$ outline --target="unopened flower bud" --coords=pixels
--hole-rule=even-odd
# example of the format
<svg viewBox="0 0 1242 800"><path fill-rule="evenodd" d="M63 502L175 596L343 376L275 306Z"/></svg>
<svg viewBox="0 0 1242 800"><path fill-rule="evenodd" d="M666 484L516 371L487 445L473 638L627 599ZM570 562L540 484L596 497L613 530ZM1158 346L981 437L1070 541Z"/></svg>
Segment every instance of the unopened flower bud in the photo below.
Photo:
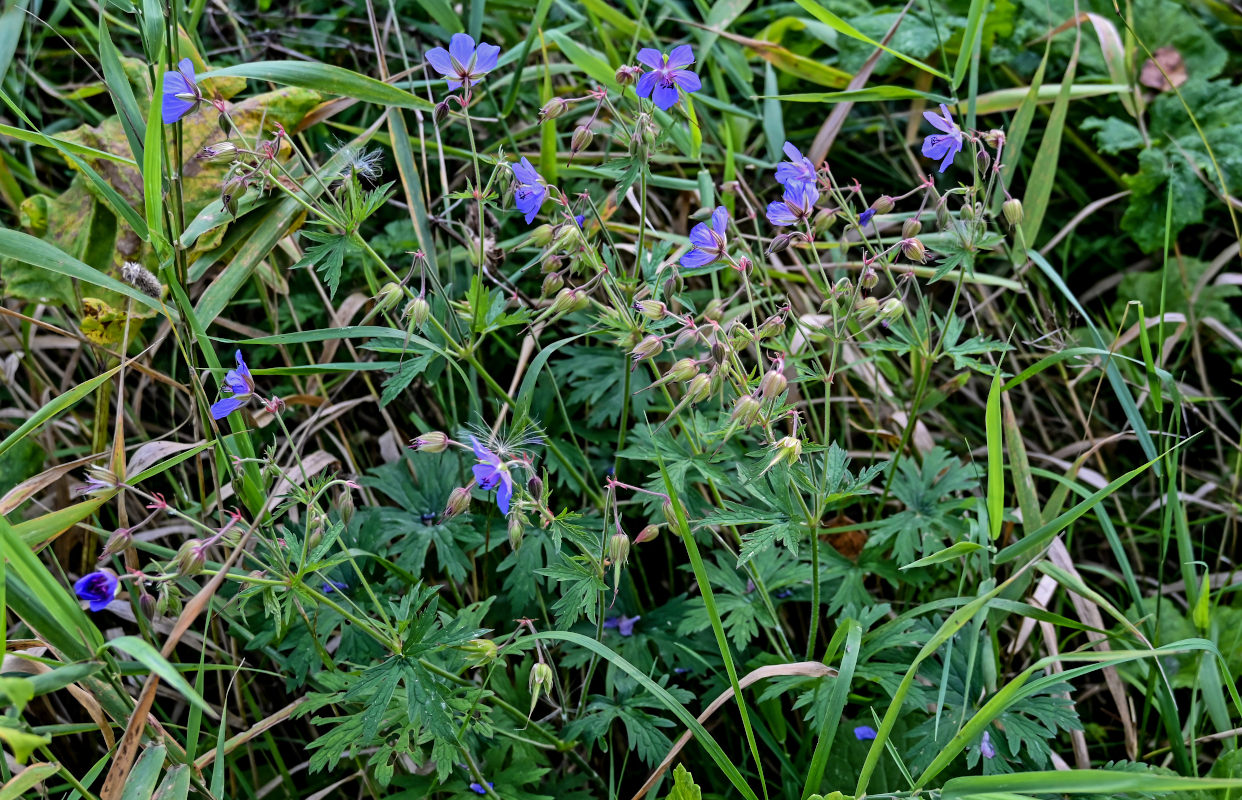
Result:
<svg viewBox="0 0 1242 800"><path fill-rule="evenodd" d="M662 511L666 521L671 527L676 528L678 527L677 515L671 498L666 498L662 504Z"/></svg>
<svg viewBox="0 0 1242 800"><path fill-rule="evenodd" d="M699 373L698 360L688 357L677 360L666 372L663 377L668 381L674 381L678 382L687 381L693 378Z"/></svg>
<svg viewBox="0 0 1242 800"><path fill-rule="evenodd" d="M380 290L375 298L375 308L377 312L382 313L395 306L400 299L403 293L401 286L394 282L387 282Z"/></svg>
<svg viewBox="0 0 1242 800"><path fill-rule="evenodd" d="M433 111L433 122L437 125L441 124L448 116L450 108L448 101L446 100L436 104Z"/></svg>
<svg viewBox="0 0 1242 800"><path fill-rule="evenodd" d="M527 490L532 499L537 503L542 500L544 488L544 483L542 479L536 475L532 475L527 482Z"/></svg>
<svg viewBox="0 0 1242 800"><path fill-rule="evenodd" d="M1016 198L1010 198L1003 203L1002 208L1003 215L1011 227L1015 227L1019 225L1023 222L1024 215L1022 202Z"/></svg>
<svg viewBox="0 0 1242 800"><path fill-rule="evenodd" d="M578 289L566 287L558 292L550 307L553 312L557 314L571 313L585 308L589 304L589 300L584 292Z"/></svg>
<svg viewBox="0 0 1242 800"><path fill-rule="evenodd" d="M159 586L157 599L155 605L155 616L179 616L182 606L180 590L173 581L162 581Z"/></svg>
<svg viewBox="0 0 1242 800"><path fill-rule="evenodd" d="M867 266L860 275L859 281L861 288L869 290L874 288L878 285L879 279L878 272L873 268Z"/></svg>
<svg viewBox="0 0 1242 800"><path fill-rule="evenodd" d="M639 67L632 65L623 65L617 69L615 76L616 82L622 86L635 84L640 76L642 71Z"/></svg>
<svg viewBox="0 0 1242 800"><path fill-rule="evenodd" d="M507 526L507 532L510 545L516 551L521 545L524 535L524 525L519 516L514 515L509 518Z"/></svg>
<svg viewBox="0 0 1242 800"><path fill-rule="evenodd" d="M564 284L564 280L559 272L551 272L546 275L542 283L541 291L541 295L545 297L555 294L563 288Z"/></svg>
<svg viewBox="0 0 1242 800"><path fill-rule="evenodd" d="M731 415L731 420L743 428L749 428L757 422L762 410L761 403L755 396L748 394L739 397L735 403Z"/></svg>
<svg viewBox="0 0 1242 800"><path fill-rule="evenodd" d="M812 223L813 229L816 234L823 234L830 230L836 219L838 212L834 209L820 209L813 218Z"/></svg>
<svg viewBox="0 0 1242 800"><path fill-rule="evenodd" d="M554 675L550 666L543 662L538 662L532 668L529 676L528 685L529 690L532 692L532 711L540 693L550 691L553 685Z"/></svg>
<svg viewBox="0 0 1242 800"><path fill-rule="evenodd" d="M460 650L465 654L470 665L476 667L485 665L495 660L499 654L499 647L492 639L475 638L461 646Z"/></svg>
<svg viewBox="0 0 1242 800"><path fill-rule="evenodd" d="M445 433L437 431L431 431L419 435L411 440L410 448L420 452L439 453L446 450L451 440Z"/></svg>
<svg viewBox="0 0 1242 800"><path fill-rule="evenodd" d="M109 537L98 559L101 562L114 555L121 553L131 545L133 541L133 537L129 528L118 528Z"/></svg>
<svg viewBox="0 0 1242 800"><path fill-rule="evenodd" d="M706 398L711 394L712 388L712 380L710 376L706 374L700 373L690 380L685 386L685 394L691 403L696 403Z"/></svg>
<svg viewBox="0 0 1242 800"><path fill-rule="evenodd" d="M751 259L747 256L743 255L738 258L737 269L740 273L745 273L751 270L753 266Z"/></svg>
<svg viewBox="0 0 1242 800"><path fill-rule="evenodd" d="M237 146L230 141L225 141L203 147L196 155L196 158L202 160L218 160L230 157L237 152Z"/></svg>
<svg viewBox="0 0 1242 800"><path fill-rule="evenodd" d="M631 351L631 356L635 362L655 357L663 351L663 343L659 336L653 335L648 335L639 342Z"/></svg>
<svg viewBox="0 0 1242 800"><path fill-rule="evenodd" d="M206 564L206 556L202 541L198 539L191 539L184 542L180 548L174 561L178 574L182 576L191 576L200 573Z"/></svg>
<svg viewBox="0 0 1242 800"><path fill-rule="evenodd" d="M667 312L667 306L662 302L652 299L638 300L633 304L633 308L641 314L649 319L656 321L663 319Z"/></svg>
<svg viewBox="0 0 1242 800"><path fill-rule="evenodd" d="M653 540L658 537L660 530L660 526L656 524L647 524L634 539L634 545Z"/></svg>
<svg viewBox="0 0 1242 800"><path fill-rule="evenodd" d="M583 126L579 126L574 131L571 138L571 152L576 153L581 151L589 147L595 136L589 127Z"/></svg>
<svg viewBox="0 0 1242 800"><path fill-rule="evenodd" d="M777 397L785 391L788 385L788 381L781 371L773 369L766 372L760 382L759 391L760 395L766 400L771 400Z"/></svg>
<svg viewBox="0 0 1242 800"><path fill-rule="evenodd" d="M538 113L539 121L544 121L554 119L563 115L568 108L568 103L562 98L558 97L554 97L543 105Z"/></svg>
<svg viewBox="0 0 1242 800"><path fill-rule="evenodd" d="M878 314L882 322L889 324L902 316L904 312L904 305L899 299L894 297L887 300L881 305Z"/></svg>
<svg viewBox="0 0 1242 800"><path fill-rule="evenodd" d="M674 341L673 349L680 349L689 346L698 342L699 336L697 329L691 326L685 326L677 335Z"/></svg>
<svg viewBox="0 0 1242 800"><path fill-rule="evenodd" d="M341 519L347 526L355 514L356 508L352 494L347 487L341 494L337 503L337 509Z"/></svg>
<svg viewBox="0 0 1242 800"><path fill-rule="evenodd" d="M610 537L608 544L608 557L611 562L616 565L621 565L627 563L629 555L631 543L629 538L625 533L617 532Z"/></svg>
<svg viewBox="0 0 1242 800"><path fill-rule="evenodd" d="M718 322L722 318L723 312L723 304L720 298L714 296L706 305L702 313L703 319Z"/></svg>
<svg viewBox="0 0 1242 800"><path fill-rule="evenodd" d="M996 129L992 129L983 134L983 140L989 147L996 148L1004 144L1006 138L1003 131Z"/></svg>
<svg viewBox="0 0 1242 800"><path fill-rule="evenodd" d="M404 311L405 315L416 329L421 329L426 323L430 317L431 311L430 306L426 299L420 295L410 300L407 304Z"/></svg>
<svg viewBox="0 0 1242 800"><path fill-rule="evenodd" d="M922 229L922 224L920 220L912 217L908 219L903 223L902 230L902 238L910 238L918 236Z"/></svg>
<svg viewBox="0 0 1242 800"><path fill-rule="evenodd" d="M765 320L759 327L756 333L757 339L765 339L780 335L785 331L785 323L782 315L772 315Z"/></svg>
<svg viewBox="0 0 1242 800"><path fill-rule="evenodd" d="M887 195L882 195L872 203L871 207L878 215L886 214L892 211L895 206L893 198Z"/></svg>
<svg viewBox="0 0 1242 800"><path fill-rule="evenodd" d="M535 244L541 247L547 246L552 240L554 230L552 225L545 223L533 228L530 233L531 239Z"/></svg>
<svg viewBox="0 0 1242 800"><path fill-rule="evenodd" d="M789 248L794 239L795 234L789 233L782 233L773 237L767 250L769 255L781 252Z"/></svg>
<svg viewBox="0 0 1242 800"><path fill-rule="evenodd" d="M973 204L969 203L962 204L959 214L960 218L964 220L973 220L975 217L975 210Z"/></svg>
<svg viewBox="0 0 1242 800"><path fill-rule="evenodd" d="M911 261L922 263L925 259L926 253L925 247L918 238L906 238L901 243L901 250L904 256Z"/></svg>
<svg viewBox="0 0 1242 800"><path fill-rule="evenodd" d="M869 319L878 312L879 304L877 299L873 296L868 296L859 299L855 306L857 317L860 321L865 321Z"/></svg>
<svg viewBox="0 0 1242 800"><path fill-rule="evenodd" d="M149 620L154 619L157 614L158 603L155 597L143 589L139 595L139 603L140 609L144 617Z"/></svg>
<svg viewBox="0 0 1242 800"><path fill-rule="evenodd" d="M446 506L441 518L442 521L447 521L463 513L468 509L471 502L471 493L469 487L458 487L453 489L447 501Z"/></svg>
<svg viewBox="0 0 1242 800"><path fill-rule="evenodd" d="M984 174L991 165L991 155L986 150L980 149L976 155L976 159L979 171Z"/></svg>

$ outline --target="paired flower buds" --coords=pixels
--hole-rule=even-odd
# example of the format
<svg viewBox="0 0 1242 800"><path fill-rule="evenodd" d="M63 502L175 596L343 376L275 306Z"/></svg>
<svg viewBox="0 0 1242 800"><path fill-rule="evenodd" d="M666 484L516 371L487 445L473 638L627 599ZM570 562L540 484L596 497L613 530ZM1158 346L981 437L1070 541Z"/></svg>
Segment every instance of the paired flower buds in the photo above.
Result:
<svg viewBox="0 0 1242 800"><path fill-rule="evenodd" d="M429 304L423 296L420 295L410 300L406 307L404 312L412 325L417 329L421 329L426 323L430 317L431 311Z"/></svg>
<svg viewBox="0 0 1242 800"><path fill-rule="evenodd" d="M877 314L879 309L879 301L873 296L859 298L855 305L855 311L860 322L866 321Z"/></svg>
<svg viewBox="0 0 1242 800"><path fill-rule="evenodd" d="M793 436L785 436L776 443L772 457L764 472L768 471L779 463L786 463L791 464L799 460L802 449L802 441Z"/></svg>
<svg viewBox="0 0 1242 800"><path fill-rule="evenodd" d="M586 293L579 289L566 287L560 290L549 307L554 314L561 314L570 313L582 310L590 303Z"/></svg>
<svg viewBox="0 0 1242 800"><path fill-rule="evenodd" d="M528 687L532 695L529 713L533 713L535 707L541 694L550 691L553 685L554 675L550 666L541 661L533 666L529 676Z"/></svg>

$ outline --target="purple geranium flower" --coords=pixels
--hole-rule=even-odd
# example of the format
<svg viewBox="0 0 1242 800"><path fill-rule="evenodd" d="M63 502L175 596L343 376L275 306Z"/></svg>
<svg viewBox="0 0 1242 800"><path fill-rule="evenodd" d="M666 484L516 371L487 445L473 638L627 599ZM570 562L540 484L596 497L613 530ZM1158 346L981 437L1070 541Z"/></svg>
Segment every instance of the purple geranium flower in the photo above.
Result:
<svg viewBox="0 0 1242 800"><path fill-rule="evenodd" d="M469 785L469 789L479 795L485 795L488 788L494 788L494 783L489 781L486 788L478 782L471 782Z"/></svg>
<svg viewBox="0 0 1242 800"><path fill-rule="evenodd" d="M792 226L810 217L819 198L818 188L812 183L803 183L795 181L786 186L784 194L781 200L769 204L766 212L769 222L778 226Z"/></svg>
<svg viewBox="0 0 1242 800"><path fill-rule="evenodd" d="M877 732L873 727L865 725L854 727L853 733L858 741L867 741L877 739Z"/></svg>
<svg viewBox="0 0 1242 800"><path fill-rule="evenodd" d="M689 238L693 247L680 260L682 266L690 268L705 266L726 258L727 239L726 234L729 217L727 209L719 205L712 213L710 223L698 223L690 232Z"/></svg>
<svg viewBox="0 0 1242 800"><path fill-rule="evenodd" d="M985 730L982 736L979 748L980 752L985 758L990 759L994 758L996 754L995 748L991 741L990 732Z"/></svg>
<svg viewBox="0 0 1242 800"><path fill-rule="evenodd" d="M74 583L74 591L78 598L89 603L89 607L92 612L97 612L104 609L117 595L119 584L118 575L108 568L87 574Z"/></svg>
<svg viewBox="0 0 1242 800"><path fill-rule="evenodd" d="M345 582L337 581L324 581L322 588L323 594L329 594L335 592L344 592L348 590L348 586Z"/></svg>
<svg viewBox="0 0 1242 800"><path fill-rule="evenodd" d="M786 141L783 147L783 151L789 161L778 164L776 170L776 180L784 187L789 188L791 183L806 184L814 184L818 181L815 168L811 161L807 158L791 143Z"/></svg>
<svg viewBox="0 0 1242 800"><path fill-rule="evenodd" d="M513 490L513 479L506 463L501 460L499 456L483 447L476 439L472 438L473 450L480 463L471 467L479 487L484 490L497 489L497 505L504 514L508 514Z"/></svg>
<svg viewBox="0 0 1242 800"><path fill-rule="evenodd" d="M448 51L441 47L432 48L425 55L426 59L436 71L445 77L450 90L455 90L463 86L468 87L480 81L484 75L496 67L500 50L498 46L480 42L476 48L474 39L467 34L457 33L451 37Z"/></svg>
<svg viewBox="0 0 1242 800"><path fill-rule="evenodd" d="M876 215L876 208L868 208L860 214L857 227L862 228Z"/></svg>
<svg viewBox="0 0 1242 800"><path fill-rule="evenodd" d="M941 114L937 115L931 112L924 112L923 116L929 123L944 134L933 134L926 137L923 143L921 151L924 156L933 159L943 159L937 171L944 173L953 161L955 156L963 149L963 132L957 125L946 105L940 104Z"/></svg>
<svg viewBox="0 0 1242 800"><path fill-rule="evenodd" d="M548 189L542 178L524 156L520 161L512 166L513 173L516 181L514 188L514 202L518 210L525 215L525 220L527 224L531 223L548 196Z"/></svg>
<svg viewBox="0 0 1242 800"><path fill-rule="evenodd" d="M674 48L667 56L652 48L643 48L637 55L637 60L653 70L643 74L636 86L637 95L641 98L650 97L657 107L666 111L679 101L679 88L688 93L698 91L701 87L701 82L697 74L684 68L694 63L692 48L688 44Z"/></svg>
<svg viewBox="0 0 1242 800"><path fill-rule="evenodd" d="M622 615L620 616L607 618L604 623L604 628L616 628L622 637L628 637L633 635L633 630L636 623L642 618L639 614L633 617Z"/></svg>
<svg viewBox="0 0 1242 800"><path fill-rule="evenodd" d="M164 74L162 103L161 110L162 121L166 124L175 123L188 113L196 108L203 99L202 93L197 85L192 60L184 57L178 64L176 71L169 71Z"/></svg>
<svg viewBox="0 0 1242 800"><path fill-rule="evenodd" d="M235 355L237 367L226 374L223 388L229 392L231 396L223 398L214 403L210 409L212 417L217 420L224 418L233 411L243 406L254 393L255 386L253 378L248 367L243 359L241 351L237 350Z"/></svg>

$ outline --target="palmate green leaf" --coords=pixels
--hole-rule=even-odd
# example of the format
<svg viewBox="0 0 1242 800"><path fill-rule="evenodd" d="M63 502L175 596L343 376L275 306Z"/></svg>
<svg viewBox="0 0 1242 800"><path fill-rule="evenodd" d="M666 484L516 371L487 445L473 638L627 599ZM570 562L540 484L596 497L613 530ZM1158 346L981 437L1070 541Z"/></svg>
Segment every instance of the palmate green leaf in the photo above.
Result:
<svg viewBox="0 0 1242 800"><path fill-rule="evenodd" d="M597 622L599 598L609 589L598 569L585 557L572 557L563 555L559 563L537 570L538 574L557 580L562 596L552 607L558 628L568 628L584 615L592 623Z"/></svg>
<svg viewBox="0 0 1242 800"><path fill-rule="evenodd" d="M348 234L326 231L304 230L300 235L318 244L306 248L302 259L292 265L290 269L312 267L321 275L329 290L330 297L334 298L339 285L345 256L350 250L351 242Z"/></svg>

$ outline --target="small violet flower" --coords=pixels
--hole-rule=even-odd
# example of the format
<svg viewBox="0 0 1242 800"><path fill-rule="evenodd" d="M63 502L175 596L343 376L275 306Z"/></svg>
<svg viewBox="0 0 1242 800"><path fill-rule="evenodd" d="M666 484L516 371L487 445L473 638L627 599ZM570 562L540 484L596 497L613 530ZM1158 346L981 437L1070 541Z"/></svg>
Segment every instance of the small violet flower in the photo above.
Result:
<svg viewBox="0 0 1242 800"><path fill-rule="evenodd" d="M980 752L985 758L990 759L994 758L996 754L995 748L991 741L990 732L985 730L982 736L979 748Z"/></svg>
<svg viewBox="0 0 1242 800"><path fill-rule="evenodd" d="M680 96L679 89L688 93L698 91L701 87L701 82L697 74L684 68L694 63L692 48L688 44L674 48L667 56L652 48L643 48L637 55L637 60L653 70L643 74L636 86L637 95L641 98L650 97L657 107L666 111L678 102Z"/></svg>
<svg viewBox="0 0 1242 800"><path fill-rule="evenodd" d="M97 612L103 610L116 597L119 586L118 574L108 568L87 574L74 583L74 591L78 598L88 602L91 612Z"/></svg>
<svg viewBox="0 0 1242 800"><path fill-rule="evenodd" d="M192 61L187 57L179 62L175 71L169 71L164 74L161 114L162 120L165 124L175 123L198 106L203 100L202 92L197 85Z"/></svg>
<svg viewBox="0 0 1242 800"><path fill-rule="evenodd" d="M226 374L223 388L230 392L231 396L223 398L214 403L210 409L212 417L217 420L224 418L233 411L243 406L254 393L255 387L253 378L240 350L235 353L237 367Z"/></svg>
<svg viewBox="0 0 1242 800"><path fill-rule="evenodd" d="M923 116L930 124L943 133L929 135L924 140L921 151L924 156L933 159L943 159L938 170L942 174L951 165L955 157L963 148L963 132L957 125L946 105L940 104L941 115L930 112L924 112Z"/></svg>
<svg viewBox="0 0 1242 800"><path fill-rule="evenodd" d="M719 205L712 213L710 223L698 223L690 232L689 238L693 247L680 260L681 265L689 268L705 266L725 259L727 243L726 234L729 217L727 209Z"/></svg>
<svg viewBox="0 0 1242 800"><path fill-rule="evenodd" d="M476 48L474 39L467 34L457 33L451 37L448 51L441 47L433 48L425 53L426 61L445 78L450 90L455 90L463 86L468 88L482 79L484 75L496 67L500 50L498 46L480 42Z"/></svg>
<svg viewBox="0 0 1242 800"><path fill-rule="evenodd" d="M868 208L860 214L857 227L861 228L864 227L875 215L877 213L875 208Z"/></svg>
<svg viewBox="0 0 1242 800"><path fill-rule="evenodd" d="M469 789L475 793L480 795L484 795L487 793L487 789L494 788L494 783L489 781L486 788L478 782L471 782L469 785Z"/></svg>
<svg viewBox="0 0 1242 800"><path fill-rule="evenodd" d="M344 592L348 590L348 586L345 582L337 581L327 581L323 583L322 590L324 594L329 594L335 592Z"/></svg>
<svg viewBox="0 0 1242 800"><path fill-rule="evenodd" d="M782 200L769 203L766 214L770 223L777 226L792 226L811 217L820 194L815 184L791 181L785 188Z"/></svg>
<svg viewBox="0 0 1242 800"><path fill-rule="evenodd" d="M854 727L853 733L858 741L869 741L877 738L877 732L873 727L865 725Z"/></svg>
<svg viewBox="0 0 1242 800"><path fill-rule="evenodd" d="M477 440L472 438L473 450L480 463L471 467L479 487L484 490L497 489L496 502L502 513L508 514L513 490L513 479L506 463L501 460L499 456L483 447Z"/></svg>
<svg viewBox="0 0 1242 800"><path fill-rule="evenodd" d="M789 161L778 164L776 170L776 179L779 184L788 189L792 183L801 184L815 184L817 180L817 175L814 165L791 143L786 141L783 147L783 151Z"/></svg>
<svg viewBox="0 0 1242 800"><path fill-rule="evenodd" d="M616 628L622 637L627 637L632 636L635 624L642 618L639 614L633 617L622 615L620 616L607 618L604 623L604 628Z"/></svg>
<svg viewBox="0 0 1242 800"><path fill-rule="evenodd" d="M519 211L525 215L525 220L527 224L531 223L548 196L548 189L542 178L524 156L520 161L512 166L515 179L514 194L515 205Z"/></svg>

